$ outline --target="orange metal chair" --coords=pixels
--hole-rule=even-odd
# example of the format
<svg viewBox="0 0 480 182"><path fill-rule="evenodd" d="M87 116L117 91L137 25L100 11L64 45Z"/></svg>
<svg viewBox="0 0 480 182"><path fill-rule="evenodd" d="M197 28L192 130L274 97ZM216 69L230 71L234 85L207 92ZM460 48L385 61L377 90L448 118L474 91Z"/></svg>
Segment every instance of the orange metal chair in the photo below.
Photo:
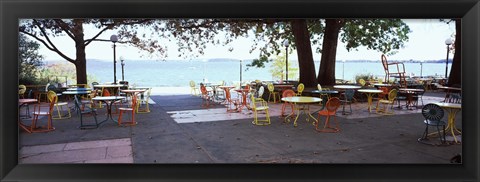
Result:
<svg viewBox="0 0 480 182"><path fill-rule="evenodd" d="M336 112L339 107L341 103L340 99L337 97L333 97L329 99L326 104L326 109L322 110L318 112L318 116L316 124L315 130L321 132L336 132L340 131L339 125L337 120L336 117ZM320 128L318 127L320 122L320 116L326 116L326 117L323 128ZM330 116L333 116L335 121L336 125L335 127L331 127L330 124Z"/></svg>
<svg viewBox="0 0 480 182"><path fill-rule="evenodd" d="M53 91L48 91L47 96L49 102L54 102L55 108L56 108L57 112L58 115L56 117L52 117L52 119L64 119L71 118L71 112L69 107L68 106L68 102L58 102L58 99L57 99L54 101L53 98L56 97L58 98L57 94ZM66 117L62 117L61 112L64 108L65 105L68 112L68 116Z"/></svg>
<svg viewBox="0 0 480 182"><path fill-rule="evenodd" d="M108 89L103 89L102 94L102 96L106 97L111 96L111 95ZM118 101L112 104L115 106L115 112L112 112L112 114L117 114L118 112L118 103L121 101Z"/></svg>
<svg viewBox="0 0 480 182"><path fill-rule="evenodd" d="M137 99L138 95L137 94L133 94L135 95L132 95L132 100L131 98L132 104L131 102L131 107L123 107L119 108L119 112L120 112L118 119L118 125L122 126L127 125L136 125L137 123L135 120L135 110L137 103ZM129 112L131 116L131 120L130 121L122 122L122 116L124 112Z"/></svg>
<svg viewBox="0 0 480 182"><path fill-rule="evenodd" d="M268 110L269 108L267 104L267 102L263 101L257 102L254 96L254 94L251 94L251 100L252 110L254 114L254 121L252 121L252 124L259 125L269 125L271 124ZM261 111L265 111L266 117L264 120L259 120L258 117L258 112Z"/></svg>
<svg viewBox="0 0 480 182"><path fill-rule="evenodd" d="M58 98L56 95L54 95L51 102L48 105L48 107L45 106L47 105L41 105L39 104L34 106L34 109L31 127L30 130L32 132L47 132L55 130L52 123L52 114L54 107L55 104ZM44 126L38 127L36 125L38 121L39 116L47 116L47 125L45 128ZM46 112L45 109L42 110L42 108L49 108L48 109Z"/></svg>
<svg viewBox="0 0 480 182"><path fill-rule="evenodd" d="M227 89L226 88L225 97L226 95L226 100L227 112L237 112L238 110L238 106L241 105L240 100L241 99L236 98L232 98L231 95L231 90ZM235 109L232 109L232 105L235 106Z"/></svg>
<svg viewBox="0 0 480 182"><path fill-rule="evenodd" d="M294 105L293 103L285 102L282 104L281 115L281 116L285 116L285 108L288 106L292 107L291 108L291 112L294 113ZM292 97L296 95L294 91L292 89L288 89L284 91L282 95L283 98L288 97Z"/></svg>
<svg viewBox="0 0 480 182"><path fill-rule="evenodd" d="M303 83L299 83L297 87L297 94L295 95L300 96L301 96L304 89L304 84Z"/></svg>
<svg viewBox="0 0 480 182"><path fill-rule="evenodd" d="M382 64L384 68L385 74L385 80L388 84L390 82L389 78L392 76L393 77L399 77L399 80L400 86L406 88L407 84L405 76L406 73L404 64L400 62L393 62L389 63L387 60L386 56L383 54L382 53L381 58ZM396 71L392 70L392 72L389 67L391 66L396 66Z"/></svg>
<svg viewBox="0 0 480 182"><path fill-rule="evenodd" d="M208 108L210 105L210 103L211 97L206 88L202 83L200 86L201 95L202 99L202 105L200 105L204 108Z"/></svg>

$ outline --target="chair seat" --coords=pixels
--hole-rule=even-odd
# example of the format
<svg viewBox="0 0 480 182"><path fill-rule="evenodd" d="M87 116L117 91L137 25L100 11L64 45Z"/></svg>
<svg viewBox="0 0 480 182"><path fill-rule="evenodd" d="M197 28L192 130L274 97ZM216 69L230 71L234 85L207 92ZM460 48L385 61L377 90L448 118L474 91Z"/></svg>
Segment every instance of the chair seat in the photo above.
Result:
<svg viewBox="0 0 480 182"><path fill-rule="evenodd" d="M38 112L36 111L32 113L35 115L48 115L51 113L44 111L42 111Z"/></svg>
<svg viewBox="0 0 480 182"><path fill-rule="evenodd" d="M66 102L57 102L56 105L61 106L68 105L68 103Z"/></svg>
<svg viewBox="0 0 480 182"><path fill-rule="evenodd" d="M270 107L266 106L258 106L260 107L256 107L255 110L266 110Z"/></svg>
<svg viewBox="0 0 480 182"><path fill-rule="evenodd" d="M387 100L379 100L380 103L388 104L392 104L394 102Z"/></svg>
<svg viewBox="0 0 480 182"><path fill-rule="evenodd" d="M119 108L119 110L130 111L134 110L132 109L134 108Z"/></svg>
<svg viewBox="0 0 480 182"><path fill-rule="evenodd" d="M320 113L318 114L327 116L330 115L334 115L337 113L335 112L330 112L327 110L322 110L318 112Z"/></svg>
<svg viewBox="0 0 480 182"><path fill-rule="evenodd" d="M424 120L424 123L428 125L435 126L440 126L445 125L447 124L443 121L439 120Z"/></svg>

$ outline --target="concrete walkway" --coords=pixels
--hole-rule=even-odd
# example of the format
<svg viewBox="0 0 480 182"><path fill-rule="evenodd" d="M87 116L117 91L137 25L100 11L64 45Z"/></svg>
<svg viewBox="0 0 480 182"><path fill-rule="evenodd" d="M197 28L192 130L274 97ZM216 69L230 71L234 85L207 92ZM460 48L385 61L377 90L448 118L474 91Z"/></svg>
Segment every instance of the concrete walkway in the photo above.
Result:
<svg viewBox="0 0 480 182"><path fill-rule="evenodd" d="M272 124L267 126L252 126L252 115L246 109L241 113L226 113L224 105L216 105L212 108L205 109L200 107L202 101L199 97L188 95L157 95L150 98L157 104L150 105L151 113L136 115L138 125L130 127L120 127L112 122L104 123L99 129L83 130L78 129L79 121L75 113L71 119L54 120L55 131L46 133L20 133L20 163L81 163L86 162L109 163L274 163L420 163L450 163L450 158L461 152L462 144L457 144L442 146L432 146L418 143L417 139L421 136L425 128L419 109L415 110L395 110L396 114L391 116L380 115L366 111L366 103L353 103L352 108L355 112L351 115L336 114L342 130L338 133L320 133L315 131L311 123L306 122L304 117L299 118L298 127L294 127L291 123L285 123L283 117L278 116L281 105L270 103ZM442 93L432 93L424 97L424 104L441 100ZM106 117L104 109L100 109L97 119L102 120ZM456 127L461 128L461 111L456 118ZM30 119L23 120L28 123Z"/></svg>

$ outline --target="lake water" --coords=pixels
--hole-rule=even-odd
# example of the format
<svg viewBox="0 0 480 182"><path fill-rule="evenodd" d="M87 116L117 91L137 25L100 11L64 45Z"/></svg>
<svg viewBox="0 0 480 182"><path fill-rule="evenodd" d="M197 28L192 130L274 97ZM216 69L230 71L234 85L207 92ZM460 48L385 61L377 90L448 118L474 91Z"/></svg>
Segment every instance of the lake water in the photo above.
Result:
<svg viewBox="0 0 480 182"><path fill-rule="evenodd" d="M197 61L128 61L124 68L124 78L131 84L135 83L137 85L152 87L181 87L188 86L189 81L192 80L199 83L205 80L208 82L217 82L224 80L229 84L238 83L240 79L240 62L224 61L207 62ZM384 72L383 67L380 62L336 62L336 79L354 80L355 76L359 74L368 74L384 78ZM87 62L87 74L93 74L99 83L109 82L113 82L113 63L106 61L90 61ZM242 81L258 80L274 80L269 72L271 63L266 64L265 68L247 68L248 61L243 61L242 70ZM443 76L445 73L445 63L423 63L422 76L433 75ZM409 75L413 74L420 77L421 68L420 63L405 63L405 69ZM117 73L117 80L121 80L122 73L121 65L117 63L116 71ZM319 62L315 62L316 73L318 73ZM450 62L448 68L449 72L452 66Z"/></svg>

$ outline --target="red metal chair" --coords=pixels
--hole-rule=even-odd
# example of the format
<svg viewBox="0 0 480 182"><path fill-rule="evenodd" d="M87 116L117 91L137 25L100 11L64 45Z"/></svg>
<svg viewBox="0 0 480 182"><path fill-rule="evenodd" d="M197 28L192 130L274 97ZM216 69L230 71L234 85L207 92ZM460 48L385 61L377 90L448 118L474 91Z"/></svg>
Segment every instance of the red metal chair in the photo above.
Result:
<svg viewBox="0 0 480 182"><path fill-rule="evenodd" d="M204 108L206 108L210 107L210 102L212 98L211 96L204 85L202 84L201 83L200 88L202 100L202 105L200 105Z"/></svg>
<svg viewBox="0 0 480 182"><path fill-rule="evenodd" d="M285 102L282 104L281 115L281 116L285 116L285 108L288 106L292 107L291 108L291 112L294 113L294 105L293 103ZM282 95L283 98L287 97L291 97L296 96L296 94L292 89L288 89L284 91Z"/></svg>
<svg viewBox="0 0 480 182"><path fill-rule="evenodd" d="M32 132L47 132L55 130L52 123L52 113L56 102L58 98L55 94L52 98L51 102L48 105L48 107L45 106L47 105L41 105L39 104L34 106L34 109L32 122L30 130ZM44 126L38 127L36 125L38 121L38 117L40 116L48 116L47 122L47 126L45 128ZM48 110L47 111L40 109L42 108L48 108Z"/></svg>
<svg viewBox="0 0 480 182"><path fill-rule="evenodd" d="M231 91L228 89L226 89L225 92L226 100L227 112L234 112L238 111L238 106L241 105L240 100L237 98L232 98L231 95ZM235 106L235 109L232 109L232 105Z"/></svg>
<svg viewBox="0 0 480 182"><path fill-rule="evenodd" d="M333 97L329 99L326 104L326 109L322 110L318 112L318 116L316 124L315 130L321 132L329 132L331 133L340 131L339 125L337 120L336 117L336 112L339 107L341 103L340 99L337 97ZM323 125L324 125L322 129L318 127L320 122L320 116L326 116L326 119ZM333 116L336 123L336 125L335 127L331 127L330 124L330 116Z"/></svg>
<svg viewBox="0 0 480 182"><path fill-rule="evenodd" d="M133 94L135 95L132 95L132 99L131 107L123 107L119 108L119 112L120 112L118 119L118 125L122 126L123 125L136 125L137 123L135 120L135 110L137 103L137 99L138 95L137 94ZM124 112L129 112L131 116L131 120L130 121L122 122L122 116Z"/></svg>

